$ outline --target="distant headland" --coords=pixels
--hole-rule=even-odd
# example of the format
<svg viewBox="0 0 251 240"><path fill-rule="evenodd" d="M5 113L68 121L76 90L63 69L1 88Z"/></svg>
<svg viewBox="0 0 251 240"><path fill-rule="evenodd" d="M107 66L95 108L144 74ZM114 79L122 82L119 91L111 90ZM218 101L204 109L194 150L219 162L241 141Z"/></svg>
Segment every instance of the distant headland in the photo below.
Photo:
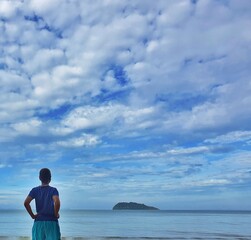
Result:
<svg viewBox="0 0 251 240"><path fill-rule="evenodd" d="M147 206L147 205L134 202L120 202L116 204L113 208L113 210L159 210L158 208L150 206Z"/></svg>

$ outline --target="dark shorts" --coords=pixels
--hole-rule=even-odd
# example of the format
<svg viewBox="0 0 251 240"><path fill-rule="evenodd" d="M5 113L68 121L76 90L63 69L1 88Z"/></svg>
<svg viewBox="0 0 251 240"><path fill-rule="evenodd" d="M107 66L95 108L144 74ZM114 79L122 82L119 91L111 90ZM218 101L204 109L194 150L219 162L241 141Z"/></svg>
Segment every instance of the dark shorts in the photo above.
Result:
<svg viewBox="0 0 251 240"><path fill-rule="evenodd" d="M61 238L60 230L58 222L54 221L35 221L32 230L32 240L60 240Z"/></svg>

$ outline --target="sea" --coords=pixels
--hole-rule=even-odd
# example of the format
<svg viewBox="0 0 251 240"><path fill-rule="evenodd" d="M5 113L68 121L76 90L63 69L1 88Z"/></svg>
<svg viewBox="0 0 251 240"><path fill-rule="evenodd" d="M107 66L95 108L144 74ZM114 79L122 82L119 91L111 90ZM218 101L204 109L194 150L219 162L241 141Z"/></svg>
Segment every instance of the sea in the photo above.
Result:
<svg viewBox="0 0 251 240"><path fill-rule="evenodd" d="M62 236L62 240L95 240L93 239L102 240L129 240L174 239L195 239L208 240L206 239L230 240L234 239L243 240L251 239L251 211L187 211L139 210L103 210L62 210L59 222ZM27 240L31 239L31 232L33 221L24 210L0 210L0 239L13 240Z"/></svg>

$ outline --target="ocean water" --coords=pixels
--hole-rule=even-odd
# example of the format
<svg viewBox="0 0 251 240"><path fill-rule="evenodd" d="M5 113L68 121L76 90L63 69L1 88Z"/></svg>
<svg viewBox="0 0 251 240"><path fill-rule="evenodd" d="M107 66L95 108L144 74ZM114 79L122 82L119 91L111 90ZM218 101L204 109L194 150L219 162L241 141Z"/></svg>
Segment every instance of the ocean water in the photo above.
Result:
<svg viewBox="0 0 251 240"><path fill-rule="evenodd" d="M66 240L97 239L133 239L137 240L144 239L210 239L229 240L233 239L244 240L251 239L251 212L229 211L137 211L115 211L75 210L66 210L61 212L61 216L59 221L62 235L62 239ZM21 239L26 240L30 239L33 220L29 218L28 214L24 211L20 210L0 210L0 239L12 240Z"/></svg>

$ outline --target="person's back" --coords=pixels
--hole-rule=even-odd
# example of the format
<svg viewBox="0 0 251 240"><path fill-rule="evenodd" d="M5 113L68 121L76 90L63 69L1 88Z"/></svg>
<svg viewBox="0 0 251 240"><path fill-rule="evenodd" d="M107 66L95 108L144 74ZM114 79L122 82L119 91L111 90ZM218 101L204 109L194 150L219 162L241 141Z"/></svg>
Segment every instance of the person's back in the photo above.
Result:
<svg viewBox="0 0 251 240"><path fill-rule="evenodd" d="M45 168L40 170L39 178L41 181L41 186L36 187L31 190L24 203L26 209L30 215L35 221L32 230L32 240L56 240L60 239L60 231L58 221L59 215L60 203L59 194L56 188L49 186L51 179L51 174L49 169ZM34 198L35 200L37 213L35 215L31 208L30 203Z"/></svg>
<svg viewBox="0 0 251 240"><path fill-rule="evenodd" d="M37 221L57 221L57 218L54 213L54 205L53 196L58 196L58 192L57 189L50 186L39 186L34 188L33 188L29 194L34 200L35 198L36 207L38 216L37 214L36 222Z"/></svg>

